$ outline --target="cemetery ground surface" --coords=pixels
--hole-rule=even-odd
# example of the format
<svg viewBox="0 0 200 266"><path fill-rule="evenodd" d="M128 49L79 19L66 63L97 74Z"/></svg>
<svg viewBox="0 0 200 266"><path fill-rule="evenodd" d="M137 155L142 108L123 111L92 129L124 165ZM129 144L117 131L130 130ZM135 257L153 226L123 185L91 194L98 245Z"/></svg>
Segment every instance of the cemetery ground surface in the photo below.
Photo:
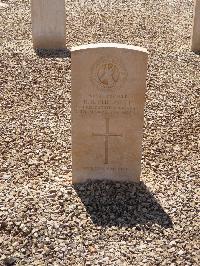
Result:
<svg viewBox="0 0 200 266"><path fill-rule="evenodd" d="M73 186L71 182L71 123L70 119L71 97L71 62L69 50L57 51L36 51L32 50L31 31L31 19L30 2L25 0L4 0L0 6L1 41L0 46L0 223L0 265L120 265L199 265L199 231L197 210L198 206L198 143L199 125L198 108L199 100L200 56L190 51L190 44L192 28L193 0L163 0L109 1L66 1L66 42L69 49L75 45L100 42L115 42L137 45L147 48L149 52L149 59L146 100L141 183L136 185L127 183L96 182Z"/></svg>

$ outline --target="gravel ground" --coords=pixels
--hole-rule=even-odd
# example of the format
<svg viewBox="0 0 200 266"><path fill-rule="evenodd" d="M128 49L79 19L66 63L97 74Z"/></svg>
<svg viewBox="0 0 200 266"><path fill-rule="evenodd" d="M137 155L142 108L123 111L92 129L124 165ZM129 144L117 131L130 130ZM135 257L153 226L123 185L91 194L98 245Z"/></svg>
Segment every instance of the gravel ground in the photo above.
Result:
<svg viewBox="0 0 200 266"><path fill-rule="evenodd" d="M69 50L50 52L33 50L31 39L30 4L28 0L1 0L5 4L0 6L0 73L0 251L0 265L51 265L55 266L66 265L115 265L120 266L131 265L199 265L199 244L198 203L199 199L198 178L199 155L198 150L200 129L198 112L199 100L200 56L190 51L193 5L192 0L124 0L98 1L82 0L66 1L67 22L66 26L67 36L67 45L69 49L74 45L98 42L117 42L145 46L149 52L149 63L142 166L142 181L139 185L104 182L88 183L84 185L71 186L71 134L70 121L71 87L70 73L71 65Z"/></svg>

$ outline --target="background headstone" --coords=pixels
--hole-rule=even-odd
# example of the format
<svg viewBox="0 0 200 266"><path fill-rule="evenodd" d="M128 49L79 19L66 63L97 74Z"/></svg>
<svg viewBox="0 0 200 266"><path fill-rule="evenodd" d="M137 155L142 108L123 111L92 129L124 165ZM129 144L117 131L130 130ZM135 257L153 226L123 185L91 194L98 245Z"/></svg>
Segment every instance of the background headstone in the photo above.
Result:
<svg viewBox="0 0 200 266"><path fill-rule="evenodd" d="M72 161L73 174L72 172L73 183L80 183L90 179L107 179L115 181L139 181L141 170L142 142L144 111L146 82L147 62L148 55L146 49L129 45L111 44L99 44L95 45L88 45L72 48Z"/></svg>
<svg viewBox="0 0 200 266"><path fill-rule="evenodd" d="M196 52L200 51L200 0L196 0L195 2L194 13L193 25L192 42L192 51Z"/></svg>
<svg viewBox="0 0 200 266"><path fill-rule="evenodd" d="M65 0L32 0L31 3L32 25L33 44L34 48L40 48L53 49L64 48L66 44L66 23L65 4Z"/></svg>

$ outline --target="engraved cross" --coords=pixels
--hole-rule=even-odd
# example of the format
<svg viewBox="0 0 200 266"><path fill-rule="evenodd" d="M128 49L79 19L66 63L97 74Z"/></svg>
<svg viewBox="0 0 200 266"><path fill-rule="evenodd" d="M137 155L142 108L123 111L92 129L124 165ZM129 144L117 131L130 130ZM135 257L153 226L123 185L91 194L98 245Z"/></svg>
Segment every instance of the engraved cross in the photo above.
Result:
<svg viewBox="0 0 200 266"><path fill-rule="evenodd" d="M106 130L105 134L94 134L94 133L91 135L95 136L99 136L104 137L105 149L105 164L108 164L109 162L109 137L120 137L118 136L123 137L121 136L123 135L119 134L110 133L110 119L108 118L106 118Z"/></svg>

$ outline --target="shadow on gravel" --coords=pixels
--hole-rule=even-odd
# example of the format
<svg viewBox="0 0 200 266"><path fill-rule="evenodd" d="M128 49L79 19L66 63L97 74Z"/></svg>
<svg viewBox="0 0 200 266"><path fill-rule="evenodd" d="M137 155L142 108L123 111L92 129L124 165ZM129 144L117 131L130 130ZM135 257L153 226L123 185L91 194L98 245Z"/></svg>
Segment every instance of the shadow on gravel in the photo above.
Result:
<svg viewBox="0 0 200 266"><path fill-rule="evenodd" d="M104 181L99 181L95 182L90 182L83 184L74 185L74 188L84 205L94 224L105 227L117 226L118 227L131 227L135 226L142 225L150 226L154 224L158 224L162 227L167 228L172 227L172 222L169 216L163 209L152 194L147 188L143 182L138 183L140 184L126 183L116 183Z"/></svg>
<svg viewBox="0 0 200 266"><path fill-rule="evenodd" d="M71 51L69 49L65 48L61 49L35 49L36 54L40 57L43 58L71 58Z"/></svg>

